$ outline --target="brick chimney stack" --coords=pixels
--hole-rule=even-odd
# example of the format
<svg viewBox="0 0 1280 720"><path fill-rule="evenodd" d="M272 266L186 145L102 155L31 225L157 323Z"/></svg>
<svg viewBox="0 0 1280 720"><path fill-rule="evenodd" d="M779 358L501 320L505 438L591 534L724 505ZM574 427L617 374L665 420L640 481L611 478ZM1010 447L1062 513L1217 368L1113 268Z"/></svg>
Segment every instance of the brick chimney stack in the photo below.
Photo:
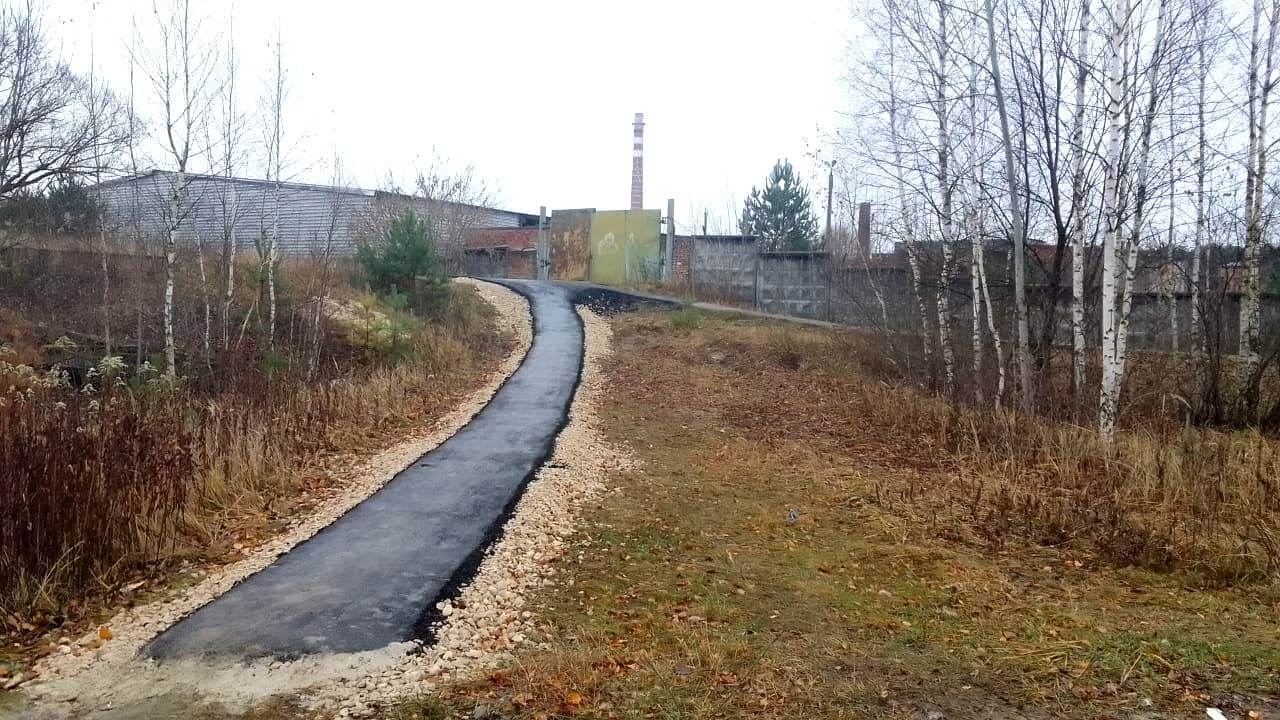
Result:
<svg viewBox="0 0 1280 720"><path fill-rule="evenodd" d="M636 113L633 125L634 130L633 139L633 159L631 193L631 202L630 207L634 210L643 209L643 139L644 117L643 113Z"/></svg>
<svg viewBox="0 0 1280 720"><path fill-rule="evenodd" d="M869 259L871 256L871 204L868 202L861 202L858 206L858 210L856 234L856 241L859 251L863 258Z"/></svg>

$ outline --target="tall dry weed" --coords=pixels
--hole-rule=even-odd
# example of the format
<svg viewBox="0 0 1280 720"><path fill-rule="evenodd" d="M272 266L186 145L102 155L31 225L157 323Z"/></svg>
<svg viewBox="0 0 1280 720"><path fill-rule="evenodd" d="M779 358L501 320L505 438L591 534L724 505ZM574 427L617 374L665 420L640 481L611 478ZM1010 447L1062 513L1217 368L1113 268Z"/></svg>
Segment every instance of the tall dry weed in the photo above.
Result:
<svg viewBox="0 0 1280 720"><path fill-rule="evenodd" d="M221 357L210 373L171 387L146 365L130 370L116 359L73 384L68 373L0 362L0 579L0 628L21 633L62 614L70 601L106 592L132 573L164 567L171 559L204 557L224 540L229 528L259 528L285 514L323 458L378 448L448 407L453 398L461 396L510 345L495 329L492 310L469 288L457 288L438 318L403 320L410 331L406 347L395 355L376 356L346 345L340 328L327 333L322 372L305 373L308 344L290 346L288 332L269 354L253 348Z"/></svg>

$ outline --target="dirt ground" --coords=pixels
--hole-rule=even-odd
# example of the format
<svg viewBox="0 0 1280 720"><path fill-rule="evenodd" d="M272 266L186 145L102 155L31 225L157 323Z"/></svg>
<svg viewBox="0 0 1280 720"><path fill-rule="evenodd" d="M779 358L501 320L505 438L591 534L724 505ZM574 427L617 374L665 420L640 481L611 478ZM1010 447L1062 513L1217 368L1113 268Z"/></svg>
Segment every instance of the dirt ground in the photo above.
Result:
<svg viewBox="0 0 1280 720"><path fill-rule="evenodd" d="M770 328L759 322L678 313L617 315L606 429L640 461L640 468L622 476L568 554L571 581L546 589L535 603L549 646L542 652L519 654L507 668L401 708L386 717L795 718L1203 718L1211 706L1234 718L1280 717L1280 595L1273 584L1204 589L1191 576L1119 567L1080 551L1011 541L996 545L917 510L910 498L948 471L924 465L886 429L896 408L874 417L851 417L846 401L860 386L816 372L806 360L804 335L822 330Z"/></svg>

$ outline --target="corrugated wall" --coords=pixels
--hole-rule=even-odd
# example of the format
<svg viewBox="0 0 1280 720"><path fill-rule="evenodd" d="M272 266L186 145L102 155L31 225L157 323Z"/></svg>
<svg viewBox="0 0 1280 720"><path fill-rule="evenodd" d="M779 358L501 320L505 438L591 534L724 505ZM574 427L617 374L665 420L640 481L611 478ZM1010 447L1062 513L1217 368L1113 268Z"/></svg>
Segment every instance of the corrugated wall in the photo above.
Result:
<svg viewBox="0 0 1280 720"><path fill-rule="evenodd" d="M280 190L278 253L285 255L306 255L320 252L328 239L335 253L350 254L374 217L392 214L409 205L431 220L444 256L461 258L465 228L478 226L517 227L524 216L513 212L374 191L285 183ZM224 227L233 227L238 247L250 250L273 227L276 192L272 182L192 175L188 187L190 209L179 225L180 240L193 244L198 238L212 244L221 244ZM149 238L162 238L171 213L169 201L176 179L175 174L160 171L103 184L101 189L103 201L115 232L129 234L135 215L142 232Z"/></svg>

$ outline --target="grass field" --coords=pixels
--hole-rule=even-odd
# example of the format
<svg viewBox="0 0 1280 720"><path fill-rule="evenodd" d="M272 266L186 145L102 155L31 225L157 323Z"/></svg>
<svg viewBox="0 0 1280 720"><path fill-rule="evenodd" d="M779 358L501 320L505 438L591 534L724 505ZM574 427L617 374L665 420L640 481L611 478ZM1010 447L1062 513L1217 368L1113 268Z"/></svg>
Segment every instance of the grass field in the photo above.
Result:
<svg viewBox="0 0 1280 720"><path fill-rule="evenodd" d="M642 314L616 317L612 396L605 414L610 436L643 462L640 469L611 481L618 488L586 522L562 583L534 600L547 625L547 649L522 655L501 671L398 708L388 718L457 716L632 718L750 717L945 718L1044 717L1114 718L1204 717L1205 707L1220 707L1231 717L1274 717L1280 709L1280 594L1273 579L1211 583L1191 565L1160 568L1121 562L1089 541L1048 544L1010 532L992 535L975 510L971 522L942 488L970 467L902 427L906 419L929 411L927 398L835 370L823 332L684 313L678 315Z"/></svg>

